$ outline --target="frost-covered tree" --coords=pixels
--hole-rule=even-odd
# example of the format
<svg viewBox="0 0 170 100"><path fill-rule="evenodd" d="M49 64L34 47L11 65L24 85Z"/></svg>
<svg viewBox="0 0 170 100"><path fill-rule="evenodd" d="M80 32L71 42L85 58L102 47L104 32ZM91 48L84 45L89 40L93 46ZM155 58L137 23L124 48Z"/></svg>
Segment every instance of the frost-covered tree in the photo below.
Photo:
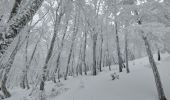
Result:
<svg viewBox="0 0 170 100"><path fill-rule="evenodd" d="M7 29L3 32L2 33L4 36L0 45L1 47L1 52L4 53L8 48L8 47L19 33L20 33L21 29L23 29L27 23L31 20L36 12L39 8L43 2L43 0L37 0L35 1L33 0L28 7L28 8L23 9L23 11L19 13L15 14L14 15L14 11L16 13L17 11L16 10L11 12L10 21L8 21L8 23L7 27L4 28ZM5 97L9 97L11 96L9 92L7 91L6 86L7 76L10 70L16 54L20 46L19 42L18 41L17 45L14 50L10 56L9 60L8 61L5 65L7 67L3 67L5 68L5 72L4 76L2 80L2 90L5 96ZM19 10L19 7L15 7L15 6L14 4L14 9L18 8ZM2 47L2 45L5 45L5 47ZM2 63L1 66L4 66ZM20 40L21 39L17 40L20 41Z"/></svg>
<svg viewBox="0 0 170 100"><path fill-rule="evenodd" d="M12 18L8 23L7 27L5 27L5 31L1 33L3 34L3 40L0 45L1 47L1 51L0 49L1 52L5 52L5 51L12 42L13 40L25 26L33 17L36 12L42 4L44 0L33 0L29 5L28 7L24 9L19 13L16 14L15 17ZM3 45L4 45L6 46L1 46Z"/></svg>

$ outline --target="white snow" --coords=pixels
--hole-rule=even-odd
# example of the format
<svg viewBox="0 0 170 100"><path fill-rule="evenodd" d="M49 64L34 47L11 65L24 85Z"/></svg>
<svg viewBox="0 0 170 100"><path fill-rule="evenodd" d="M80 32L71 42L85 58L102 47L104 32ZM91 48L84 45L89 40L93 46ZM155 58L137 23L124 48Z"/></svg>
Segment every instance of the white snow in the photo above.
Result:
<svg viewBox="0 0 170 100"><path fill-rule="evenodd" d="M118 73L118 66L113 64L111 72L108 67L103 68L103 71L96 76L90 76L92 75L85 76L85 75L77 77L71 78L73 77L69 77L67 81L61 80L61 83L54 84L53 82L47 82L46 85L46 94L47 100L159 100L155 84L152 70L149 64L148 59L147 57L139 59L138 59L134 61L131 61L129 66L130 70L130 74L127 74L125 68L122 73ZM162 59L159 63L157 60L157 66L160 73L161 78L166 96L168 100L170 100L170 77L169 79L170 73L170 55L168 54L162 54ZM4 100L37 100L35 96L37 95L32 95L32 97L27 96L31 90L24 90L16 88L11 90L12 92L12 97ZM115 72L119 75L119 79L112 80L111 75Z"/></svg>

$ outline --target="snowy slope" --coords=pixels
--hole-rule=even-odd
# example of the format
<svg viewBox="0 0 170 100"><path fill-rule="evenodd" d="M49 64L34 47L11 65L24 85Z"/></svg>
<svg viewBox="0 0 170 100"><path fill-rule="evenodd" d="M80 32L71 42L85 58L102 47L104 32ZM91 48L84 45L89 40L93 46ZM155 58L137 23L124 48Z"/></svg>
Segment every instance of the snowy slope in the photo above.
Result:
<svg viewBox="0 0 170 100"><path fill-rule="evenodd" d="M140 59L130 62L130 74L126 74L126 73L125 69L123 73L118 73L118 66L112 66L112 71L109 71L107 66L102 70L104 71L95 76L90 76L92 75L85 76L81 76L73 78L70 77L66 82L62 80L62 84L57 84L57 85L51 82L47 82L46 91L47 100L158 100L158 95L156 89L152 70L149 64L147 57ZM163 85L167 99L170 100L170 77L169 79L170 73L170 55L166 54L163 54L162 57L163 58L161 62L157 62L157 64L160 74ZM26 96L31 92L29 91L21 90L15 89L17 90L12 90L13 92L12 91L13 96L10 98L5 100L35 100L33 98ZM113 73L115 72L119 75L119 79L113 80L111 78L111 74Z"/></svg>

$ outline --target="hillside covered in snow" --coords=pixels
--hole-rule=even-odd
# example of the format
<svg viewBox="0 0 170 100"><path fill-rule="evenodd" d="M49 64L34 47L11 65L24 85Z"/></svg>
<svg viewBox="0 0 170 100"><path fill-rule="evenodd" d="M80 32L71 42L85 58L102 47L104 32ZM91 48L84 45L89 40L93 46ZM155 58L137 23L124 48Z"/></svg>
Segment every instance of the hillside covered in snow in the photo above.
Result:
<svg viewBox="0 0 170 100"><path fill-rule="evenodd" d="M113 65L111 66L111 70L110 72L108 67L104 67L103 71L96 76L91 76L89 72L87 76L72 77L70 76L68 80L60 80L62 81L55 84L51 81L46 82L46 99L49 100L114 100L158 100L157 92L155 84L152 70L149 64L147 56L143 58L139 59L130 62L129 66L131 70L131 74L127 74L125 70L121 73L118 72L118 67L117 65ZM170 78L169 80L170 72L170 66L169 68L170 62L170 55L168 54L163 54L162 57L162 61L157 61L157 65L159 70L167 99L168 100L170 99ZM31 90L26 91L19 88L14 88L11 90L13 96L10 98L4 100L37 100L39 93L35 91L32 92ZM111 76L114 72L115 73L120 76L114 80L113 81ZM32 94L33 95L29 96L31 92Z"/></svg>

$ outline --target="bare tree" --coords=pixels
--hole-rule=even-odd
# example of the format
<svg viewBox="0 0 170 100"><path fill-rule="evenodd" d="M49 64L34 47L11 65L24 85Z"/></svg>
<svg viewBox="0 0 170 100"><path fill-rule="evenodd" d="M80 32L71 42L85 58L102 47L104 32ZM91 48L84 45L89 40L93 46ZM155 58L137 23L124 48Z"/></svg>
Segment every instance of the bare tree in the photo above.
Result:
<svg viewBox="0 0 170 100"><path fill-rule="evenodd" d="M76 38L78 31L79 18L79 14L76 14L74 21L73 33L71 41L71 45L68 57L66 69L64 77L65 80L67 80L68 71L71 58L72 52L73 52L74 42Z"/></svg>
<svg viewBox="0 0 170 100"><path fill-rule="evenodd" d="M126 72L129 73L130 72L129 68L128 59L129 58L128 55L128 42L127 33L125 33L125 52L126 64Z"/></svg>
<svg viewBox="0 0 170 100"><path fill-rule="evenodd" d="M55 20L54 31L51 42L50 41L50 45L49 50L48 49L47 55L45 59L45 63L43 67L42 79L40 85L40 90L43 91L44 89L44 87L46 79L47 70L48 64L53 52L54 44L56 40L57 34L58 32L61 19L64 14L64 9L62 9L62 6L64 5L61 5L62 1L61 1L58 6L56 10L56 14L55 18L56 16ZM59 14L58 12L59 10Z"/></svg>
<svg viewBox="0 0 170 100"><path fill-rule="evenodd" d="M144 39L146 51L149 59L149 62L152 68L154 76L155 81L158 94L159 98L159 100L167 100L165 96L165 95L162 84L160 77L159 72L156 65L155 61L153 57L153 54L151 50L150 44L148 40L146 35L145 35L143 30L139 30L139 31L142 36L143 41ZM135 11L135 15L136 14L138 18L137 19L137 23L138 25L142 25L142 21L143 21L141 17L139 17L139 13L136 9Z"/></svg>
<svg viewBox="0 0 170 100"><path fill-rule="evenodd" d="M122 72L123 64L123 62L121 56L120 48L119 41L118 30L117 26L117 22L115 20L115 28L116 40L117 50L118 58L119 68L119 72Z"/></svg>
<svg viewBox="0 0 170 100"><path fill-rule="evenodd" d="M87 33L85 28L84 37L84 41L83 54L83 59L82 57L84 68L84 74L87 75L87 71L86 60L86 52L87 40Z"/></svg>
<svg viewBox="0 0 170 100"><path fill-rule="evenodd" d="M108 40L107 42L106 55L106 64L109 68L110 72L111 70L111 63L109 51Z"/></svg>
<svg viewBox="0 0 170 100"><path fill-rule="evenodd" d="M103 46L103 35L101 33L100 37L101 39L100 52L100 56L99 67L100 73L102 70L102 58Z"/></svg>
<svg viewBox="0 0 170 100"><path fill-rule="evenodd" d="M16 55L18 50L19 50L21 46L20 39L20 35L17 43L9 58L7 62L5 64L1 64L1 68L3 65L4 71L5 75L4 73L1 84L2 91L4 94L6 98L11 96L11 95L7 89L6 87L6 83L8 78L8 73L9 75L10 70L15 58L15 54Z"/></svg>
<svg viewBox="0 0 170 100"><path fill-rule="evenodd" d="M158 61L162 60L161 59L160 50L158 48Z"/></svg>
<svg viewBox="0 0 170 100"><path fill-rule="evenodd" d="M83 43L80 43L79 56L79 57L77 65L78 66L80 75L82 75L82 47Z"/></svg>
<svg viewBox="0 0 170 100"><path fill-rule="evenodd" d="M0 18L0 23L3 17L3 15L1 15Z"/></svg>
<svg viewBox="0 0 170 100"><path fill-rule="evenodd" d="M34 55L37 49L38 45L38 44L40 41L43 35L42 33L41 33L39 38L36 43L30 58L30 60L28 60L28 54L27 56L28 51L27 51L29 43L29 36L31 29L33 29L38 23L40 21L46 16L48 12L45 14L44 13L44 17L43 15L41 19L40 17L40 19L35 22L37 23L35 23L31 26L30 27L27 32L28 32L28 35L26 37L26 41L25 56L25 64L26 62L25 66L26 65L23 71L23 76L22 77L20 86L25 89L26 86L28 90L30 88L29 85L27 77L29 76L27 76L28 72L29 69L31 64L34 57Z"/></svg>
<svg viewBox="0 0 170 100"><path fill-rule="evenodd" d="M1 48L0 51L3 53L7 50L9 46L13 41L14 38L20 33L21 29L23 29L27 24L33 17L34 15L41 6L44 0L33 0L29 5L29 6L24 9L22 9L24 10L20 12L22 13L19 13L8 22L9 25L6 27L4 28L8 31L4 31L3 34L5 34L5 37L4 35L0 45ZM6 46L3 46L4 45Z"/></svg>
<svg viewBox="0 0 170 100"><path fill-rule="evenodd" d="M27 71L26 73L27 69L28 66L27 65L28 59L28 55L27 57L28 51L27 52L28 48L28 45L29 41L28 40L28 36L27 39L25 49L25 57L26 69L23 70L23 74L26 74L24 75L23 76L20 86L21 86L21 88L25 89L26 86L28 90L29 88L27 77Z"/></svg>
<svg viewBox="0 0 170 100"><path fill-rule="evenodd" d="M67 32L68 24L69 20L67 14L66 16L66 22L64 30L63 35L61 42L61 44L59 48L58 54L56 62L57 63L55 69L54 70L54 74L56 74L57 70L59 70L58 67L59 69L60 59L61 55L64 44L64 40ZM55 76L55 75L53 75L53 79L54 83L56 83Z"/></svg>
<svg viewBox="0 0 170 100"><path fill-rule="evenodd" d="M146 36L143 35L142 37L145 43L146 50L148 55L149 61L151 65L153 72L155 80L158 93L159 97L159 100L167 100L165 96L165 95L161 81L159 73L155 62L153 56L150 46L149 42Z"/></svg>

